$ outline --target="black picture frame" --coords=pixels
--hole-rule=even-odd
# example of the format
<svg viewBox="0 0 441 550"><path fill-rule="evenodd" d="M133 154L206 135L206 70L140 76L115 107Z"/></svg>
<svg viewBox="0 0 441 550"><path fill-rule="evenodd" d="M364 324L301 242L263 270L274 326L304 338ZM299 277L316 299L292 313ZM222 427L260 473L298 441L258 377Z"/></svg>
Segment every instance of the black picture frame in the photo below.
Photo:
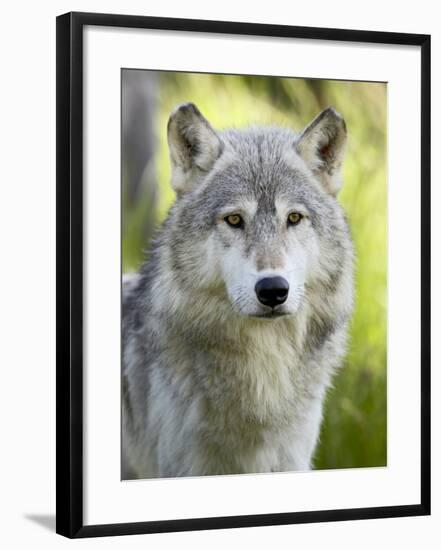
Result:
<svg viewBox="0 0 441 550"><path fill-rule="evenodd" d="M430 514L430 35L258 24L89 13L68 13L57 17L56 25L56 121L57 234L56 343L57 347L56 450L56 532L71 538L273 525L426 515ZM409 505L236 516L96 525L83 525L83 240L85 236L83 228L83 29L87 25L245 35L419 46L421 50L421 492L419 503Z"/></svg>

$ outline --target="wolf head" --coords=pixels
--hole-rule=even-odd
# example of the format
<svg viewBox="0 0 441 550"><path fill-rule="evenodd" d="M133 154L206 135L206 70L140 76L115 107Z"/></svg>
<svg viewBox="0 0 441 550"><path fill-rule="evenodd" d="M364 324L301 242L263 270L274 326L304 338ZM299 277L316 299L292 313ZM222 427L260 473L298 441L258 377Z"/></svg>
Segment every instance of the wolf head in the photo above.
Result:
<svg viewBox="0 0 441 550"><path fill-rule="evenodd" d="M265 127L253 127L242 130L215 131L194 104L180 105L172 114L168 124L168 139L172 171L172 185L178 196L167 223L172 270L180 284L187 287L192 294L224 296L224 306L236 315L272 318L296 313L308 297L308 290L319 284L322 293L335 291L347 252L348 231L342 210L335 199L342 184L341 171L346 141L346 127L343 119L332 107L323 111L299 135L288 129Z"/></svg>

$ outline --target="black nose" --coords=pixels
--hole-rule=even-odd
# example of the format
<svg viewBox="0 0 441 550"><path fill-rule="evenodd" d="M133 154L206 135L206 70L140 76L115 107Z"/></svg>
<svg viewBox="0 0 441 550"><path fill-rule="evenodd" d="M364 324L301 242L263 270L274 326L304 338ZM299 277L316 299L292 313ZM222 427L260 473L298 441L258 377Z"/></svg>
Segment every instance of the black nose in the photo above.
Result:
<svg viewBox="0 0 441 550"><path fill-rule="evenodd" d="M263 304L272 308L285 302L288 296L289 284L287 280L279 276L275 277L269 277L259 280L256 284L255 291L259 301Z"/></svg>

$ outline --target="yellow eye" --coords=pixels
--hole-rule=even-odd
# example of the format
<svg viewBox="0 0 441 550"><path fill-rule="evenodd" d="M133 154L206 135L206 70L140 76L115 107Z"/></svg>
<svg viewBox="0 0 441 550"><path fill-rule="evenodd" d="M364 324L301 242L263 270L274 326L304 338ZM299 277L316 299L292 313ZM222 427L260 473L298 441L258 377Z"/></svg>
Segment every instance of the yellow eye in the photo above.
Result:
<svg viewBox="0 0 441 550"><path fill-rule="evenodd" d="M295 225L299 223L302 218L302 216L300 213L296 212L293 212L288 215L288 224L291 225Z"/></svg>
<svg viewBox="0 0 441 550"><path fill-rule="evenodd" d="M243 223L243 220L241 216L237 214L231 214L233 215L229 215L224 218L227 223L231 226L237 228L242 227Z"/></svg>

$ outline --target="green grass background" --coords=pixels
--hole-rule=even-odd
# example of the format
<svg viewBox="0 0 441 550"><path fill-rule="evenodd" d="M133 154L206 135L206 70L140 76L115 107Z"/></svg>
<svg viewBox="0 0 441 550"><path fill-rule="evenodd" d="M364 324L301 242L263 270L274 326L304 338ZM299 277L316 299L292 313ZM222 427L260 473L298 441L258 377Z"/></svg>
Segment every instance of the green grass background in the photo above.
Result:
<svg viewBox="0 0 441 550"><path fill-rule="evenodd" d="M215 128L240 127L252 124L276 124L300 130L325 107L333 105L344 116L348 129L349 142L344 169L344 185L339 197L348 215L356 248L356 306L351 327L348 352L344 364L327 396L320 439L314 462L317 469L380 466L387 464L387 346L387 152L386 148L387 114L387 84L354 82L181 73L159 73L157 103L154 131L157 144L155 165L157 192L156 222L161 223L174 199L174 194L169 184L170 170L166 137L168 115L178 103L193 101ZM144 218L149 209L141 194L133 206L123 200L123 271L136 270L144 257L143 252L148 246L143 229Z"/></svg>

